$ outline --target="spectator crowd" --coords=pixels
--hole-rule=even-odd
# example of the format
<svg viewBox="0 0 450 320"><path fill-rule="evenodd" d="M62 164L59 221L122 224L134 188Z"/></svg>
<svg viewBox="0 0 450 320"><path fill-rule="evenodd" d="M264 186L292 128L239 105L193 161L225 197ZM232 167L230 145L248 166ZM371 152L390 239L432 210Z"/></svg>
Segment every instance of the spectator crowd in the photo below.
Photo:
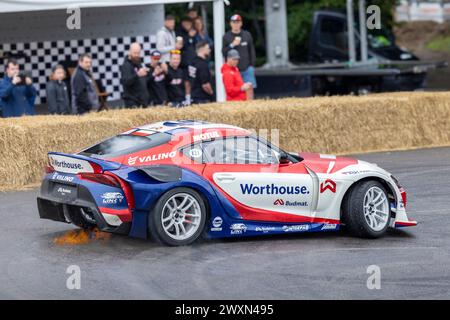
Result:
<svg viewBox="0 0 450 320"><path fill-rule="evenodd" d="M210 103L215 100L215 96L210 59L214 44L205 27L204 20L196 11L191 9L177 27L175 17L171 15L165 16L164 26L156 33L156 49L150 53L150 63L144 64L142 46L138 43L132 43L120 69L123 101L126 108L157 106L185 107L194 104ZM53 67L46 88L47 107L50 114L81 114L102 109L98 86L91 73L92 57L87 53L80 56L76 68L70 73L70 81L66 81L67 71L63 65L58 64ZM253 38L249 32L244 30L241 16L235 14L230 19L230 30L223 36L223 45L221 49L225 62L221 69L227 101L243 101L253 99L254 90L257 86L254 67L256 58ZM12 117L35 114L35 105L36 92L29 73L21 71L17 60L11 59L6 62L4 78L0 80L0 107L3 117Z"/></svg>

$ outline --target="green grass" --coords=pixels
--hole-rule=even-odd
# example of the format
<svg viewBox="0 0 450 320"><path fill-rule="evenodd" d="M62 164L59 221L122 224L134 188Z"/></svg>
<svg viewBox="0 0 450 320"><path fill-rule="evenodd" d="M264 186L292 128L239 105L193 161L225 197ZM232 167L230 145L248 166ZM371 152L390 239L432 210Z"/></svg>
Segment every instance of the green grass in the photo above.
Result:
<svg viewBox="0 0 450 320"><path fill-rule="evenodd" d="M445 36L447 37L439 37L431 41L426 45L427 49L434 51L443 52L449 52L450 54L450 36Z"/></svg>

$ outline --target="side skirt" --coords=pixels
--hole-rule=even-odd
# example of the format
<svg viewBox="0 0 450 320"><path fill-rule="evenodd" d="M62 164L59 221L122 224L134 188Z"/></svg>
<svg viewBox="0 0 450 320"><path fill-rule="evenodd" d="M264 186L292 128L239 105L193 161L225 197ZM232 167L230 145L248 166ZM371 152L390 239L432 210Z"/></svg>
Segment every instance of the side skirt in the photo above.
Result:
<svg viewBox="0 0 450 320"><path fill-rule="evenodd" d="M236 220L229 223L219 220L213 221L208 230L208 238L242 237L257 236L268 234L282 234L293 233L316 232L338 231L341 225L334 223L267 223L256 221L250 221Z"/></svg>

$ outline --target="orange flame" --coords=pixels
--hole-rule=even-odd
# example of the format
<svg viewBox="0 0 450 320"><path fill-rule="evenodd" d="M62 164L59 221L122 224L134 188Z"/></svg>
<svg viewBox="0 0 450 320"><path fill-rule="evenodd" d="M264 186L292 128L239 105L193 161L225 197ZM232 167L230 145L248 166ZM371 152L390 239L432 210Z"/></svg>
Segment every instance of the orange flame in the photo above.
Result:
<svg viewBox="0 0 450 320"><path fill-rule="evenodd" d="M91 229L82 229L70 230L61 236L59 236L54 239L54 243L58 245L84 245L98 240L102 241L106 241L110 238L111 234L102 232L97 228Z"/></svg>

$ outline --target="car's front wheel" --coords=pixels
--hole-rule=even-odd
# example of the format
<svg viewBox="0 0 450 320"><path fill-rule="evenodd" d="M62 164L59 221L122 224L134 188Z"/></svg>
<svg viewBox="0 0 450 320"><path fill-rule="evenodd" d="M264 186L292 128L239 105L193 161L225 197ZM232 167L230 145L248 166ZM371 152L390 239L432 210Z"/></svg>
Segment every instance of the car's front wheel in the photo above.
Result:
<svg viewBox="0 0 450 320"><path fill-rule="evenodd" d="M207 214L205 204L201 196L194 190L187 188L177 188L167 192L160 198L151 212L149 218L149 229L151 237L159 242L173 246L179 246L191 244L199 238L202 234L205 226Z"/></svg>
<svg viewBox="0 0 450 320"><path fill-rule="evenodd" d="M353 186L344 199L343 206L343 219L346 226L350 233L356 236L367 238L376 238L385 234L389 226L390 216L390 207L388 195L383 185L379 182L374 180L363 181Z"/></svg>

